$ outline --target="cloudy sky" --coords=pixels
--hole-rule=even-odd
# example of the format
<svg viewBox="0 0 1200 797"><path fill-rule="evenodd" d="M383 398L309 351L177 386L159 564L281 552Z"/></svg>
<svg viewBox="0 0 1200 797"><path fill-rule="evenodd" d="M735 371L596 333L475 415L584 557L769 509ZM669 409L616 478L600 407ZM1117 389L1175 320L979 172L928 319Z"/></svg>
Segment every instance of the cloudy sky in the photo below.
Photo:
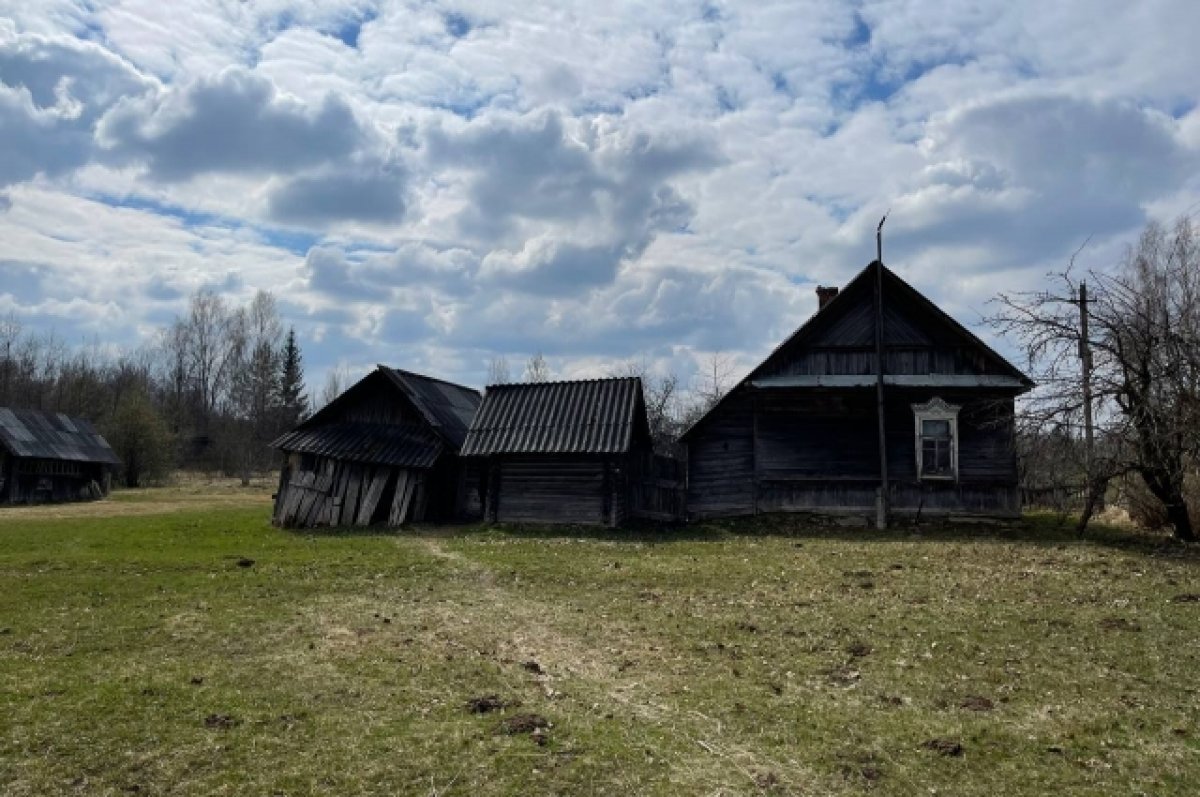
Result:
<svg viewBox="0 0 1200 797"><path fill-rule="evenodd" d="M755 2L392 2L388 0L0 0L0 312L73 343L94 337L135 346L184 308L189 292L208 285L236 302L269 288L301 338L312 383L338 362L356 371L383 362L481 384L489 357L503 353L515 366L540 349L559 376L599 375L613 362L634 358L688 374L708 352L725 351L747 368L814 311L816 284L843 284L874 256L873 226L888 208L885 261L973 329L997 290L1033 286L1090 236L1086 265L1111 262L1148 218L1168 219L1200 207L1200 4L1192 0L920 0Z"/></svg>

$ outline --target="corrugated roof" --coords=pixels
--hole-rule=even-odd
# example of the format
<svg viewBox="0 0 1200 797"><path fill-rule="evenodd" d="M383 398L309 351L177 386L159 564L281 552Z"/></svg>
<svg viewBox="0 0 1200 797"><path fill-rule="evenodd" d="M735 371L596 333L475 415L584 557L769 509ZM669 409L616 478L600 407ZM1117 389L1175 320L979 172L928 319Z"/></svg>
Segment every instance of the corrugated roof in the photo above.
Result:
<svg viewBox="0 0 1200 797"><path fill-rule="evenodd" d="M403 370L380 365L379 369L383 371L402 388L430 423L452 443L456 449L461 448L472 420L480 404L480 394L476 390L442 380Z"/></svg>
<svg viewBox="0 0 1200 797"><path fill-rule="evenodd" d="M441 441L426 428L409 424L335 423L311 428L301 428L284 434L271 443L272 447L290 452L308 453L336 459L401 467L430 468L443 449Z"/></svg>
<svg viewBox="0 0 1200 797"><path fill-rule="evenodd" d="M16 457L36 458L119 465L120 461L104 437L97 432L90 422L63 414L23 409L0 408L0 444Z"/></svg>
<svg viewBox="0 0 1200 797"><path fill-rule="evenodd" d="M630 449L636 424L645 425L645 412L640 379L635 377L597 380L496 385L489 387L467 434L462 450L463 456L481 456L504 453L624 453Z"/></svg>

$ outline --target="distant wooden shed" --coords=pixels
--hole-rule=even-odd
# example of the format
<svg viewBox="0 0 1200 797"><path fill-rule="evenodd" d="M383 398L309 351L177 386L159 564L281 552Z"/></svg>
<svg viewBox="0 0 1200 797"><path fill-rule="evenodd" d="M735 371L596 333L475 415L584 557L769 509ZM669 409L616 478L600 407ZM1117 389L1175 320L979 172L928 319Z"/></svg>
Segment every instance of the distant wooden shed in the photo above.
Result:
<svg viewBox="0 0 1200 797"><path fill-rule="evenodd" d="M62 414L36 410L0 408L0 503L36 503L96 499L107 495L110 489L112 472L121 462L107 442L88 421Z"/></svg>
<svg viewBox="0 0 1200 797"><path fill-rule="evenodd" d="M495 385L488 388L463 445L462 456L480 460L485 477L485 517L492 522L567 523L618 526L631 515L631 495L643 462L654 458L640 379L634 378Z"/></svg>
<svg viewBox="0 0 1200 797"><path fill-rule="evenodd" d="M274 510L273 522L284 527L305 527L385 524L394 527L410 521L446 521L480 513L476 479L458 454L481 398L474 389L422 375L381 365L316 414L271 444L285 454Z"/></svg>
<svg viewBox="0 0 1200 797"><path fill-rule="evenodd" d="M844 289L818 288L819 310L681 437L687 448L688 514L694 518L792 511L864 515L885 523L889 514L1015 517L1020 511L1014 438L1014 398L1034 385L1029 378L877 260L866 267Z"/></svg>

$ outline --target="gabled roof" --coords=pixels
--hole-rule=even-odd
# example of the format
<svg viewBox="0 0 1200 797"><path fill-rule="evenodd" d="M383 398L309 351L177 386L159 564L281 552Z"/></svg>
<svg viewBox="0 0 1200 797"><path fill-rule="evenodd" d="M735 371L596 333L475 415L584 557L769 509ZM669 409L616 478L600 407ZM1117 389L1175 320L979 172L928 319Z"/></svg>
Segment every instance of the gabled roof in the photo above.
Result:
<svg viewBox="0 0 1200 797"><path fill-rule="evenodd" d="M1023 392L1033 387L1034 382L978 337L880 262L874 260L863 269L832 299L809 318L795 332L774 348L768 356L718 402L683 432L680 439L685 439L722 405L728 397L739 391L744 385L758 382L778 360L807 343L818 329L847 311L850 305L865 292L873 292L872 283L878 273L882 282L885 304L897 297L912 304L948 328L955 335L984 355L1004 379L1003 384ZM822 387L849 386L849 376L840 386L838 376L834 375L805 378L771 378L780 385ZM975 387L998 386L1001 382L995 377L980 376ZM910 378L899 376L888 378L885 374L885 384L913 384ZM956 386L969 386L961 381ZM872 374L869 384L875 384Z"/></svg>
<svg viewBox="0 0 1200 797"><path fill-rule="evenodd" d="M90 422L63 414L32 410L0 408L0 445L15 457L120 465L120 461L104 437L97 432Z"/></svg>
<svg viewBox="0 0 1200 797"><path fill-rule="evenodd" d="M471 423L482 401L479 392L471 388L415 373L380 365L379 369L403 389L432 427L447 439L457 451L462 446Z"/></svg>
<svg viewBox="0 0 1200 797"><path fill-rule="evenodd" d="M464 456L522 453L586 453L591 454L624 453L631 449L636 434L648 434L641 380L635 377L593 380L511 384L489 386L461 451Z"/></svg>
<svg viewBox="0 0 1200 797"><path fill-rule="evenodd" d="M448 449L456 452L461 448L468 427L481 400L479 392L471 388L409 371L378 365L376 369L347 389L331 402L302 423L292 431L312 430L322 426L347 425L334 421L342 407L357 400L365 391L382 389L396 391L398 401L408 401ZM274 448L282 448L286 434L271 443Z"/></svg>
<svg viewBox="0 0 1200 797"><path fill-rule="evenodd" d="M399 467L430 468L444 448L443 442L428 428L412 424L334 423L307 428L300 428L282 435L271 445L284 451L306 453L342 460Z"/></svg>

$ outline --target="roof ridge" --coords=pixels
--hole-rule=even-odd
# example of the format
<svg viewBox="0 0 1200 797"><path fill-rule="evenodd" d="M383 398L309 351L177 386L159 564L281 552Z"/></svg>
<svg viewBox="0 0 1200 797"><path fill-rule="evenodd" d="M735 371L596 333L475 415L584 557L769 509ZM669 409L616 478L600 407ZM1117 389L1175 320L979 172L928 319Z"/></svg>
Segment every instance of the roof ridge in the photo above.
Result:
<svg viewBox="0 0 1200 797"><path fill-rule="evenodd" d="M490 384L486 386L488 390L496 388L533 387L547 385L560 385L583 384L607 382L615 382L636 380L640 381L641 377L637 376L617 376L615 377L603 377L563 380L552 380L536 382L525 382L521 381Z"/></svg>
<svg viewBox="0 0 1200 797"><path fill-rule="evenodd" d="M389 370L404 376L410 376L447 385L474 393L479 394L479 390L475 388L438 377L436 377L401 368L386 365L381 363L377 363L377 367Z"/></svg>

